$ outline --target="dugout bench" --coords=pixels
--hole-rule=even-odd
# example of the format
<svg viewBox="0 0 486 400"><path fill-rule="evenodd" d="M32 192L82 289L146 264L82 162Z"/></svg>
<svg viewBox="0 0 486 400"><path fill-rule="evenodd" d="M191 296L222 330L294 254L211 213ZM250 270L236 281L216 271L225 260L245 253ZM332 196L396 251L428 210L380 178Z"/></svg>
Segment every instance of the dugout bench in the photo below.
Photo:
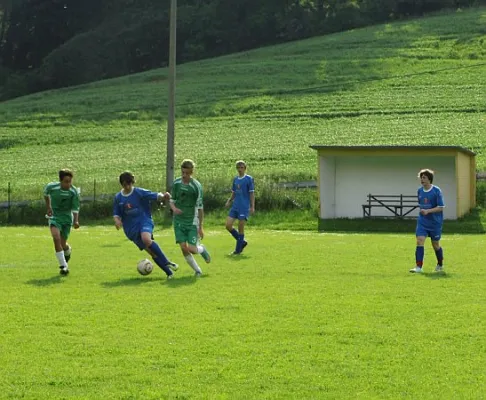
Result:
<svg viewBox="0 0 486 400"><path fill-rule="evenodd" d="M384 208L388 210L397 218L403 218L419 207L418 203L418 199L416 195L378 195L368 194L366 204L362 204L363 212L363 218L368 218L372 217L372 208Z"/></svg>

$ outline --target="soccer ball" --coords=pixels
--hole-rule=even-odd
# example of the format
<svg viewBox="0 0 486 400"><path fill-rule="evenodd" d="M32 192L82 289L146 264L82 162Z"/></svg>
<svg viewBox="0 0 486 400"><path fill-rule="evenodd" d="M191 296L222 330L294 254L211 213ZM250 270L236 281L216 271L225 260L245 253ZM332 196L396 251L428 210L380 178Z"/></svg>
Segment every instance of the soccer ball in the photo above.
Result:
<svg viewBox="0 0 486 400"><path fill-rule="evenodd" d="M137 268L138 272L142 275L148 275L152 272L153 268L153 265L151 261L147 259L144 259L137 264Z"/></svg>

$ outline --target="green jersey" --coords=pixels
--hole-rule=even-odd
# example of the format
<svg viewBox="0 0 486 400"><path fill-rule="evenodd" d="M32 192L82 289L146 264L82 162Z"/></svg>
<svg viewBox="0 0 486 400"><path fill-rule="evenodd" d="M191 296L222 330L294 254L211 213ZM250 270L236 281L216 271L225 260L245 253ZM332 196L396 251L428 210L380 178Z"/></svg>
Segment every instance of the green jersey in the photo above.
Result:
<svg viewBox="0 0 486 400"><path fill-rule="evenodd" d="M192 178L188 184L183 183L181 178L179 178L174 181L172 188L171 195L172 196L171 201L176 207L182 210L182 214L178 215L174 214L174 222L183 225L198 225L198 210L203 208L203 192L201 184L197 180Z"/></svg>
<svg viewBox="0 0 486 400"><path fill-rule="evenodd" d="M44 189L44 196L49 196L51 201L51 206L53 213L53 217L55 218L72 221L72 212L79 212L80 204L79 194L77 188L73 186L68 190L62 189L60 182L53 182L46 185Z"/></svg>

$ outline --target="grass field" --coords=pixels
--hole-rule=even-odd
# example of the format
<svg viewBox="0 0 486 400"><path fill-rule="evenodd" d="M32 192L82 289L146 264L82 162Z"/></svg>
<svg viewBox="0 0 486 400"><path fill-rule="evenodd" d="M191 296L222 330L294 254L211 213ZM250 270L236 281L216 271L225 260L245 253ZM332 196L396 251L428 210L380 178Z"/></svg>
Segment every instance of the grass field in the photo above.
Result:
<svg viewBox="0 0 486 400"><path fill-rule="evenodd" d="M340 33L178 66L176 145L176 161L189 157L194 158L199 166L198 176L203 183L229 181L235 160L242 158L248 161L251 173L259 180L284 181L316 178L316 153L308 148L309 144L437 144L466 146L478 152L477 163L479 169L486 169L486 157L483 149L486 133L486 7ZM132 169L140 182L155 189L164 183L167 103L166 68L121 78L19 98L0 105L0 156L2 160L2 181L0 185L0 199L6 199L6 182L11 181L14 197L18 199L38 198L42 185L56 178L55 174L60 166L69 166L77 172L76 182L90 195L96 178L99 193L112 193L118 189L116 178L122 169Z"/></svg>
<svg viewBox="0 0 486 400"><path fill-rule="evenodd" d="M0 252L0 397L7 399L155 399L342 398L479 399L484 398L486 330L486 259L483 235L449 235L443 238L447 273L432 273L435 264L429 247L426 251L426 273L417 276L407 273L414 261L414 235L353 235L281 232L258 230L248 231L249 246L240 258L224 256L233 248L232 238L221 230L209 230L205 241L212 254L214 263L202 266L207 275L197 281L179 255L170 230L156 231L156 238L170 257L181 265L175 279L167 282L159 269L147 277L138 276L135 265L143 256L112 227L84 227L72 234L73 255L69 277L60 278L47 228L0 228L2 248L16 250Z"/></svg>

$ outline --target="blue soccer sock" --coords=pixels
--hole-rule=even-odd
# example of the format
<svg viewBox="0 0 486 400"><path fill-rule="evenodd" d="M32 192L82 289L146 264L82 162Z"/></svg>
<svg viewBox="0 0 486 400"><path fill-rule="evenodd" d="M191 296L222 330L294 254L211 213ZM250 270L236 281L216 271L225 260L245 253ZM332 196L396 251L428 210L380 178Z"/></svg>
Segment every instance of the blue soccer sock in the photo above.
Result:
<svg viewBox="0 0 486 400"><path fill-rule="evenodd" d="M236 246L236 250L235 251L236 253L240 253L241 252L243 248L244 238L244 234L239 234Z"/></svg>
<svg viewBox="0 0 486 400"><path fill-rule="evenodd" d="M152 244L148 247L155 256L156 257L152 257L156 264L169 276L173 274L169 267L168 268L169 261L158 245L155 241L152 241Z"/></svg>
<svg viewBox="0 0 486 400"><path fill-rule="evenodd" d="M230 232L230 234L236 239L234 240L238 240L239 236L239 235L236 229L233 228Z"/></svg>
<svg viewBox="0 0 486 400"><path fill-rule="evenodd" d="M417 245L415 254L416 256L416 265L421 268L423 266L424 254L424 247L422 246L418 246Z"/></svg>
<svg viewBox="0 0 486 400"><path fill-rule="evenodd" d="M435 252L437 259L438 265L441 266L443 265L443 251L442 247L437 250L435 250Z"/></svg>

